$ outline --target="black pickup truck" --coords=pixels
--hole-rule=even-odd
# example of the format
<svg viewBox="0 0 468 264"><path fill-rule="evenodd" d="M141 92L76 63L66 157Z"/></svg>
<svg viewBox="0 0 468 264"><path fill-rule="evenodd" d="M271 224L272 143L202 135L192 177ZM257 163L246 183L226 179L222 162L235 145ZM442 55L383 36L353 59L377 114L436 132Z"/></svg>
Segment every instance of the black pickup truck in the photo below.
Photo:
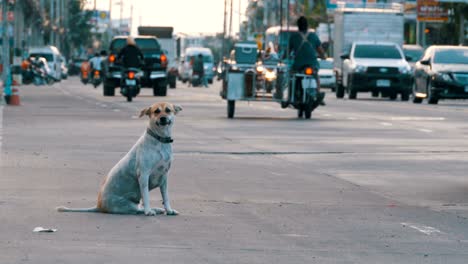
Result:
<svg viewBox="0 0 468 264"><path fill-rule="evenodd" d="M157 38L148 36L136 36L134 39L137 45L141 50L144 56L144 61L141 68L143 75L140 80L141 87L153 88L153 96L166 96L167 92L167 75L166 71L167 65L167 57L163 52ZM112 39L104 69L104 85L103 92L104 96L115 96L115 88L120 86L122 67L121 63L117 60L120 50L126 45L127 37L125 36L117 36Z"/></svg>

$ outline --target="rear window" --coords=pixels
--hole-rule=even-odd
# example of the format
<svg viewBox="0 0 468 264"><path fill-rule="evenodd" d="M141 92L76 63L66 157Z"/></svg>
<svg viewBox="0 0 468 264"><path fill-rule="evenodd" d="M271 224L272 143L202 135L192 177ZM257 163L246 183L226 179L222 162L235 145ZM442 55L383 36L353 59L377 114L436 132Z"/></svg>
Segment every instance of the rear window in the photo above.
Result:
<svg viewBox="0 0 468 264"><path fill-rule="evenodd" d="M357 58L374 58L395 59L402 59L401 55L399 51L395 46L391 45L356 45L355 48L354 53L354 57Z"/></svg>
<svg viewBox="0 0 468 264"><path fill-rule="evenodd" d="M213 63L213 58L211 56L205 55L203 57L203 62L208 63Z"/></svg>
<svg viewBox="0 0 468 264"><path fill-rule="evenodd" d="M334 62L325 60L321 60L319 61L320 67L320 69L333 69L333 63Z"/></svg>
<svg viewBox="0 0 468 264"><path fill-rule="evenodd" d="M137 45L142 51L145 50L159 50L160 48L159 42L155 39L150 39L152 38L146 39L147 38L144 39L136 38L135 41ZM111 46L111 50L114 52L119 52L126 44L127 39L116 39L112 42Z"/></svg>
<svg viewBox="0 0 468 264"><path fill-rule="evenodd" d="M435 52L434 59L434 63L447 64L468 64L468 49L454 49L450 50L439 50Z"/></svg>
<svg viewBox="0 0 468 264"><path fill-rule="evenodd" d="M410 57L410 60L408 61L417 61L421 58L423 54L423 50L411 49L407 49L405 50L404 51L405 55Z"/></svg>
<svg viewBox="0 0 468 264"><path fill-rule="evenodd" d="M47 53L32 53L31 52L30 57L37 57L37 56L45 58L48 62L53 62L53 54Z"/></svg>

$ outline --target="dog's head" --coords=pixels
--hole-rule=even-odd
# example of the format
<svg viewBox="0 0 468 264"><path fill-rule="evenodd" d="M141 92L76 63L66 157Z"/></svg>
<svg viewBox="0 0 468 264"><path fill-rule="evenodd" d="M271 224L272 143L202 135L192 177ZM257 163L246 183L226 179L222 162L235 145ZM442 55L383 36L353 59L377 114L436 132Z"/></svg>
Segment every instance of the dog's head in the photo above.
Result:
<svg viewBox="0 0 468 264"><path fill-rule="evenodd" d="M149 117L149 127L155 131L167 131L171 128L174 121L174 116L182 110L182 106L176 105L169 103L161 102L163 103L156 103L151 106L144 109L140 113L140 118L146 115Z"/></svg>

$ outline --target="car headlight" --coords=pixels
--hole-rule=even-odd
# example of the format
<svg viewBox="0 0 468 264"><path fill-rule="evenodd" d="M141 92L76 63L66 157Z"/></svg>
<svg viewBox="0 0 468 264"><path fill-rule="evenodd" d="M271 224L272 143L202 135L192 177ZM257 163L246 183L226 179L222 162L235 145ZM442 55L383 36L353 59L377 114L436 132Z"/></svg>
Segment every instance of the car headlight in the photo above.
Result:
<svg viewBox="0 0 468 264"><path fill-rule="evenodd" d="M445 73L441 73L437 75L439 76L438 77L443 80L446 81L451 81L452 79L449 74Z"/></svg>
<svg viewBox="0 0 468 264"><path fill-rule="evenodd" d="M367 68L367 66L361 65L357 65L353 68L353 72L360 73L366 72Z"/></svg>
<svg viewBox="0 0 468 264"><path fill-rule="evenodd" d="M402 74L407 74L411 73L411 67L408 65L404 66L399 67L399 72Z"/></svg>

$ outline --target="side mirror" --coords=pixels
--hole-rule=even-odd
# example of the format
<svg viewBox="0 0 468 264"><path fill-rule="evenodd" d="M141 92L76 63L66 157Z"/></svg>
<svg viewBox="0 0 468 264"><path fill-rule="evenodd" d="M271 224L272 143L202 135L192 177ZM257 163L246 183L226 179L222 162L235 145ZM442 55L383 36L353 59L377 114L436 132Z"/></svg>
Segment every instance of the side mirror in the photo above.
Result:
<svg viewBox="0 0 468 264"><path fill-rule="evenodd" d="M408 55L406 55L405 58L408 62L413 61L413 57Z"/></svg>
<svg viewBox="0 0 468 264"><path fill-rule="evenodd" d="M428 60L422 60L421 59L420 64L429 66L430 64L430 59L426 59Z"/></svg>
<svg viewBox="0 0 468 264"><path fill-rule="evenodd" d="M341 53L340 58L344 60L346 59L349 59L350 57L350 55L348 54L342 54Z"/></svg>

